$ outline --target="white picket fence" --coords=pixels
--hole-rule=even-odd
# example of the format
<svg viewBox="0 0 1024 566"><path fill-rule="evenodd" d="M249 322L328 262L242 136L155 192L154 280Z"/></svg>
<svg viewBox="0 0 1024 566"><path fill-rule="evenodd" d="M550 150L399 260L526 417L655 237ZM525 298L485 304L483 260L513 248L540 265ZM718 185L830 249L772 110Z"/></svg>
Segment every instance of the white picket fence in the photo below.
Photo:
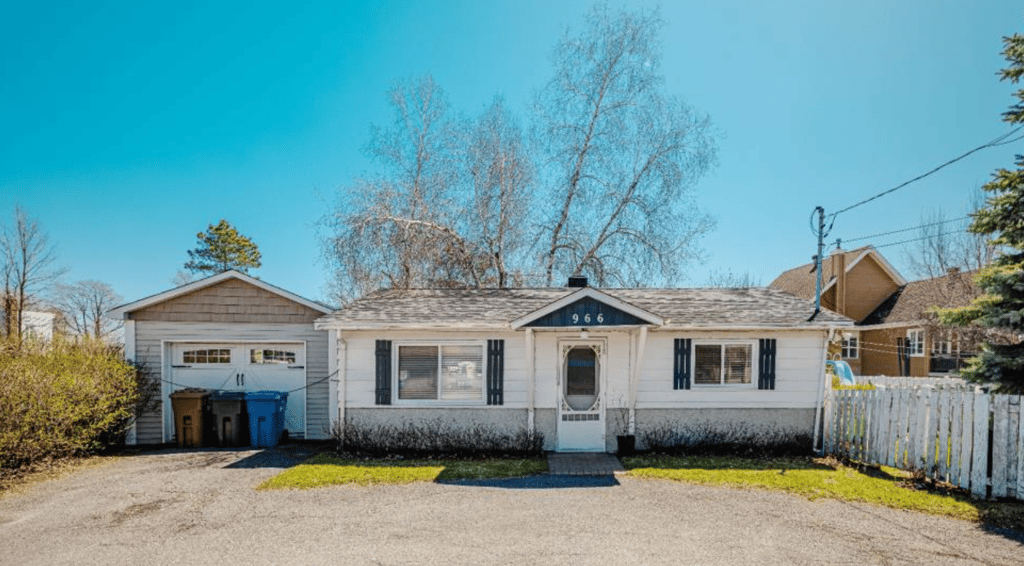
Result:
<svg viewBox="0 0 1024 566"><path fill-rule="evenodd" d="M875 382L876 390L829 390L825 405L823 446L826 453L870 464L883 465L909 470L922 470L928 477L953 484L968 490L976 497L1007 497L1024 499L1024 419L1021 414L1021 396L988 394L976 387L948 381L936 383L918 382L913 378L889 378L902 380L891 384Z"/></svg>

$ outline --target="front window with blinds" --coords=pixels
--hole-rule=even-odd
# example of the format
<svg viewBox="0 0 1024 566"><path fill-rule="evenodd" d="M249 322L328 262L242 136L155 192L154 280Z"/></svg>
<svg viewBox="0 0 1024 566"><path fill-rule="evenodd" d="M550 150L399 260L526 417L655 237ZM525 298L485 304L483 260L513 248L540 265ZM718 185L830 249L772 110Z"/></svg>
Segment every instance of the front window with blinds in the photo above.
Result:
<svg viewBox="0 0 1024 566"><path fill-rule="evenodd" d="M438 401L463 403L484 402L484 348L482 344L417 345L399 345L397 349L397 398L402 401Z"/></svg>
<svg viewBox="0 0 1024 566"><path fill-rule="evenodd" d="M753 345L749 343L735 344L736 343L710 344L694 344L694 384L699 385L748 385L752 383L752 375Z"/></svg>

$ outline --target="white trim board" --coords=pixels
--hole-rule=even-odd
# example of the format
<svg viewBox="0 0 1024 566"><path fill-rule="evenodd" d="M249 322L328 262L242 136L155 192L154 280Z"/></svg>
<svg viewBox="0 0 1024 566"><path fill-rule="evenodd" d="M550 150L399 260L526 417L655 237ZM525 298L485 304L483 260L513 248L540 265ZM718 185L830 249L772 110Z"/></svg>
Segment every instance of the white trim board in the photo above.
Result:
<svg viewBox="0 0 1024 566"><path fill-rule="evenodd" d="M206 278L123 305L117 307L108 311L111 315L123 317L132 312L211 286L229 279L237 279L322 313L330 314L334 311L326 306L310 300L235 270L228 270Z"/></svg>

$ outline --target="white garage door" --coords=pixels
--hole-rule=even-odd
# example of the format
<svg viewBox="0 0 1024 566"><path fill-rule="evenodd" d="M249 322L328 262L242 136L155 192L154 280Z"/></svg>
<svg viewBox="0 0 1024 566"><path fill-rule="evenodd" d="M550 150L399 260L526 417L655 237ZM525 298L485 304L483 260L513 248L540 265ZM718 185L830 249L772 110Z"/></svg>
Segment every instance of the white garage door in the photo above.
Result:
<svg viewBox="0 0 1024 566"><path fill-rule="evenodd" d="M171 346L171 384L166 393L188 387L194 387L230 391L259 391L268 390L289 392L285 415L285 427L291 436L304 437L305 429L305 383L305 346L300 343L176 343ZM168 428L167 438L172 440L174 435L172 410L168 396L165 414Z"/></svg>

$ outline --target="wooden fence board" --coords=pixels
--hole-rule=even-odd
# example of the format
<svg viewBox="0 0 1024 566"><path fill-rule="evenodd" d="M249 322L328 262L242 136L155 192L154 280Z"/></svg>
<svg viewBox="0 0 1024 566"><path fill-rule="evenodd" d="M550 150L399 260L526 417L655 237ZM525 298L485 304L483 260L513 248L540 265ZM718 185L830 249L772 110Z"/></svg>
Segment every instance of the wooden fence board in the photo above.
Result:
<svg viewBox="0 0 1024 566"><path fill-rule="evenodd" d="M918 426L920 421L921 405L921 387L915 387L912 389L907 390L906 409L906 462L904 465L906 470L915 470L922 467L918 464Z"/></svg>
<svg viewBox="0 0 1024 566"><path fill-rule="evenodd" d="M912 396L913 390L906 388L900 389L897 437L897 445L898 451L896 454L895 466L902 469L906 468L907 464L908 432L909 428L909 421L911 412Z"/></svg>
<svg viewBox="0 0 1024 566"><path fill-rule="evenodd" d="M952 392L948 388L944 388L939 391L939 401L936 405L938 412L937 420L938 426L938 435L936 457L936 478L942 481L949 481L948 473L949 441L950 441L949 430L952 422L951 413Z"/></svg>
<svg viewBox="0 0 1024 566"><path fill-rule="evenodd" d="M1017 449L1018 443L1018 436L1020 413L1020 396L1009 396L1008 403L1008 419L1007 442L1006 448L1007 454L1007 482L1006 497L1016 498L1018 493L1017 489L1019 460L1021 455Z"/></svg>
<svg viewBox="0 0 1024 566"><path fill-rule="evenodd" d="M974 397L973 427L970 489L973 496L979 498L986 498L988 484L987 479L987 462L989 427L989 397L979 390L975 390Z"/></svg>
<svg viewBox="0 0 1024 566"><path fill-rule="evenodd" d="M832 442L831 442L833 434L832 430L834 417L833 414L833 408L836 391L828 387L824 403L824 420L822 424L822 445L823 453L830 454L834 453Z"/></svg>
<svg viewBox="0 0 1024 566"><path fill-rule="evenodd" d="M1017 475L1016 492L1015 497L1018 499L1024 499L1024 397L1019 397L1018 408L1018 430L1017 439L1015 444L1017 457L1017 468L1016 466Z"/></svg>
<svg viewBox="0 0 1024 566"><path fill-rule="evenodd" d="M995 395L992 400L992 424L993 428L991 474L992 497L1005 497L1007 490L1007 457L1009 418L1009 395Z"/></svg>
<svg viewBox="0 0 1024 566"><path fill-rule="evenodd" d="M962 413L961 424L958 480L957 485L962 488L967 490L970 486L970 475L971 453L973 426L973 394L964 391L962 397L961 407Z"/></svg>
<svg viewBox="0 0 1024 566"><path fill-rule="evenodd" d="M920 466L928 477L934 477L935 450L936 446L937 433L935 408L937 403L937 397L938 393L934 387L928 387L921 392L924 399L924 418L919 429L921 451Z"/></svg>

